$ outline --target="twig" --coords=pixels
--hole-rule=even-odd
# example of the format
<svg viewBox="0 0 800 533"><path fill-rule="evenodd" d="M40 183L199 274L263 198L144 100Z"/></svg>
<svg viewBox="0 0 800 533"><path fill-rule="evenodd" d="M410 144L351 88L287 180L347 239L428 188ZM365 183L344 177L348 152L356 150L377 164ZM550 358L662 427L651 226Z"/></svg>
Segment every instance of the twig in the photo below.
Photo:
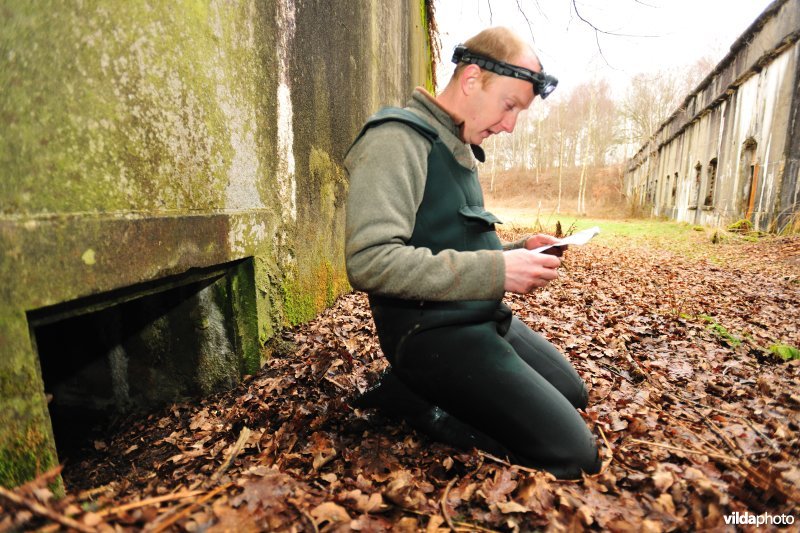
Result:
<svg viewBox="0 0 800 533"><path fill-rule="evenodd" d="M628 377L624 375L619 371L611 365L603 363L600 363L600 366L604 367L605 369L611 373L624 379L629 382L633 383L633 381ZM598 402L595 403L599 403L599 400Z"/></svg>
<svg viewBox="0 0 800 533"><path fill-rule="evenodd" d="M604 473L613 461L614 457L614 451L606 437L602 428L598 423L597 427L605 444L609 451L611 456L608 462L603 465L597 475L599 476Z"/></svg>
<svg viewBox="0 0 800 533"><path fill-rule="evenodd" d="M703 415L693 408L691 412L698 416L700 420L692 420L679 417L669 411L662 408L656 403L647 399L647 403L664 415L671 418L691 435L702 442L706 446L710 448L715 453L723 453L716 446L684 423L686 421L696 424L702 423ZM669 393L665 392L666 397L670 397L674 400L680 401L680 398L675 397ZM690 411L680 411L684 414L688 414ZM699 449L695 443L690 443L694 446Z"/></svg>
<svg viewBox="0 0 800 533"><path fill-rule="evenodd" d="M678 400L711 410L724 415L737 418L746 422L761 438L765 440L770 447L777 452L780 452L780 447L775 444L774 441L758 429L750 419L736 413L731 413L720 408L712 406L705 405L695 400L685 397L677 391L675 394L666 393L669 395Z"/></svg>
<svg viewBox="0 0 800 533"><path fill-rule="evenodd" d="M325 380L331 383L340 389L344 391L350 392L349 391L350 389L339 383L335 380L329 377L330 376L325 376Z"/></svg>
<svg viewBox="0 0 800 533"><path fill-rule="evenodd" d="M83 500L91 498L97 494L114 490L109 484L101 486L90 489L88 489L80 492L77 496L78 500Z"/></svg>
<svg viewBox="0 0 800 533"><path fill-rule="evenodd" d="M226 459L218 469L211 477L211 480L218 480L221 476L232 464L243 448L252 433L250 429L245 426L241 430L240 435L230 451Z"/></svg>
<svg viewBox="0 0 800 533"><path fill-rule="evenodd" d="M504 465L510 467L512 466L510 462L483 451L478 450L478 455L482 457L487 458L493 461Z"/></svg>
<svg viewBox="0 0 800 533"><path fill-rule="evenodd" d="M189 515L193 510L214 497L220 492L232 486L232 482L220 486L209 492L204 496L191 504L182 511L173 515L168 519L158 524L152 529L153 533L159 533L170 527L172 525L179 520Z"/></svg>
<svg viewBox="0 0 800 533"><path fill-rule="evenodd" d="M479 455L486 458L503 465L517 470L526 472L534 474L538 474L543 471L535 469L526 467L521 465L513 464L506 460L497 457L489 453L478 450Z"/></svg>
<svg viewBox="0 0 800 533"><path fill-rule="evenodd" d="M500 533L496 530L490 529L482 527L478 525L466 522L455 521L454 525L458 526L454 531L464 531L468 532L479 531L487 533Z"/></svg>
<svg viewBox="0 0 800 533"><path fill-rule="evenodd" d="M743 458L744 452L733 442L730 439L726 434L711 421L707 417L703 416L703 422L717 437L721 439L724 444L739 458Z"/></svg>
<svg viewBox="0 0 800 533"><path fill-rule="evenodd" d="M756 487L765 491L769 489L776 491L791 501L797 500L800 496L790 488L786 488L780 483L766 477L754 468L747 458L747 454L734 442L715 424L711 421L701 412L699 408L706 408L724 415L739 418L749 422L746 418L740 415L732 414L718 408L704 405L692 399L684 397L678 393L673 394L663 391L668 398L685 403L698 416L705 426L731 450L738 457L734 458L720 454L713 454L705 452L696 452L686 451L690 453L701 453L727 461L734 469L738 471ZM698 436L702 440L708 444L706 440ZM711 444L711 448L717 448Z"/></svg>
<svg viewBox="0 0 800 533"><path fill-rule="evenodd" d="M660 443L640 440L631 438L633 439L628 439L628 442L667 449L674 451L691 454L702 454L710 457L714 457L731 462L735 462L736 459L726 455L700 450L693 450Z"/></svg>
<svg viewBox="0 0 800 533"><path fill-rule="evenodd" d="M114 514L119 514L134 509L154 504L162 503L167 501L178 500L191 497L196 496L205 492L200 490L195 490L193 491L187 491L149 498L108 509L101 510L97 514L101 516L106 516Z"/></svg>
<svg viewBox="0 0 800 533"><path fill-rule="evenodd" d="M769 437L759 430L752 421L745 417L740 415L734 415L743 420L763 439L767 442L774 451L779 452L781 451L780 447Z"/></svg>
<svg viewBox="0 0 800 533"><path fill-rule="evenodd" d="M469 523L467 522L453 521L454 526L456 526L453 531L464 531L469 532L480 531L490 533L499 533L498 531L482 527L478 525ZM430 519L433 515L407 507L399 506L397 508L405 512Z"/></svg>
<svg viewBox="0 0 800 533"><path fill-rule="evenodd" d="M319 533L318 527L312 516L310 516L307 512L300 508L298 504L291 500L287 500L295 509L299 513L310 523L314 533Z"/></svg>
<svg viewBox="0 0 800 533"><path fill-rule="evenodd" d="M448 513L446 508L447 504L446 502L448 494L452 487L458 479L458 477L454 477L448 484L445 489L442 497L440 501L440 505L442 513L444 518L451 530L455 531L456 529Z"/></svg>
<svg viewBox="0 0 800 533"><path fill-rule="evenodd" d="M71 518L58 514L37 502L28 500L1 486L0 487L0 496L18 506L25 507L33 513L58 523L65 527L74 529L86 533L93 533L97 530L88 527Z"/></svg>
<svg viewBox="0 0 800 533"><path fill-rule="evenodd" d="M606 437L602 427L598 423L597 427L605 444L608 448L611 453L611 459L605 464L601 467L601 471L595 476L598 476L605 472L615 457L615 453L609 442ZM631 472L636 472L636 470L627 464L623 457L616 457L618 464L627 470Z"/></svg>

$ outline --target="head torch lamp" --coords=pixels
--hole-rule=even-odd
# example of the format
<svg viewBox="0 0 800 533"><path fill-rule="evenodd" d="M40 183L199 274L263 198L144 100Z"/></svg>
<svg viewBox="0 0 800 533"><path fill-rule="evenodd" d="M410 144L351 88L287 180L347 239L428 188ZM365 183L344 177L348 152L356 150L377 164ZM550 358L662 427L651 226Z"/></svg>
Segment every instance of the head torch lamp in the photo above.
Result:
<svg viewBox="0 0 800 533"><path fill-rule="evenodd" d="M452 63L457 63L461 62L469 64L474 64L485 70L499 75L511 77L532 83L534 95L538 95L543 99L547 98L555 89L558 83L556 78L543 72L535 72L525 68L489 58L472 52L462 45L459 45L455 48L452 59Z"/></svg>

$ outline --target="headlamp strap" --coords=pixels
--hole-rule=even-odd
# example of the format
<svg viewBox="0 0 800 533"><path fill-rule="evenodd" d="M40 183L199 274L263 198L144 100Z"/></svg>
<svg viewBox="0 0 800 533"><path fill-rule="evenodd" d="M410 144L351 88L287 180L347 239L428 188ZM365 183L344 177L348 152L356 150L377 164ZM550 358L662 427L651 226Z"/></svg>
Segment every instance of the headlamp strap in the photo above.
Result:
<svg viewBox="0 0 800 533"><path fill-rule="evenodd" d="M544 99L555 90L558 80L554 77L543 72L535 72L520 66L510 64L502 61L498 61L488 57L473 53L467 49L464 45L460 44L453 51L452 62L456 64L460 62L471 64L475 64L481 68L499 75L511 77L532 83L534 94L539 95Z"/></svg>

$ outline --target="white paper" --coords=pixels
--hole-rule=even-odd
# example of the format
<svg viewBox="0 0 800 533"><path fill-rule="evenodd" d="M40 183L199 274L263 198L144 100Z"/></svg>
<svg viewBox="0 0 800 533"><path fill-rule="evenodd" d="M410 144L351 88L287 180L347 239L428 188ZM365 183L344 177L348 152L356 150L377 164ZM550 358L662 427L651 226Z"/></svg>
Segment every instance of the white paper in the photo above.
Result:
<svg viewBox="0 0 800 533"><path fill-rule="evenodd" d="M537 253L542 252L552 247L568 245L582 245L587 243L596 235L600 232L600 228L596 226L591 228L577 232L571 235L558 240L555 243L546 245L532 250L530 251Z"/></svg>

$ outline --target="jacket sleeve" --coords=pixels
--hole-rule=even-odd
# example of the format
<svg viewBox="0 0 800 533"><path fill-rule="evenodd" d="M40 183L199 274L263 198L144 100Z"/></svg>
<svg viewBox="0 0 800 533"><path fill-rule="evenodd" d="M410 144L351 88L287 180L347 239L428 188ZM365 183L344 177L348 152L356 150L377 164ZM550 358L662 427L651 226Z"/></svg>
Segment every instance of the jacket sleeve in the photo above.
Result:
<svg viewBox="0 0 800 533"><path fill-rule="evenodd" d="M506 241L502 242L503 251L507 250L511 250L515 249L524 248L527 240L528 236L527 236L515 241Z"/></svg>
<svg viewBox="0 0 800 533"><path fill-rule="evenodd" d="M413 300L436 300L440 301L498 299L504 295L505 267L502 251L493 250L471 252L443 251L435 255L428 248L414 247L407 244L414 229L416 212L422 201L427 173L427 160L431 144L408 126L398 122L388 122L369 129L348 153L345 163L350 178L346 212L345 254L348 277L353 288L375 294Z"/></svg>

